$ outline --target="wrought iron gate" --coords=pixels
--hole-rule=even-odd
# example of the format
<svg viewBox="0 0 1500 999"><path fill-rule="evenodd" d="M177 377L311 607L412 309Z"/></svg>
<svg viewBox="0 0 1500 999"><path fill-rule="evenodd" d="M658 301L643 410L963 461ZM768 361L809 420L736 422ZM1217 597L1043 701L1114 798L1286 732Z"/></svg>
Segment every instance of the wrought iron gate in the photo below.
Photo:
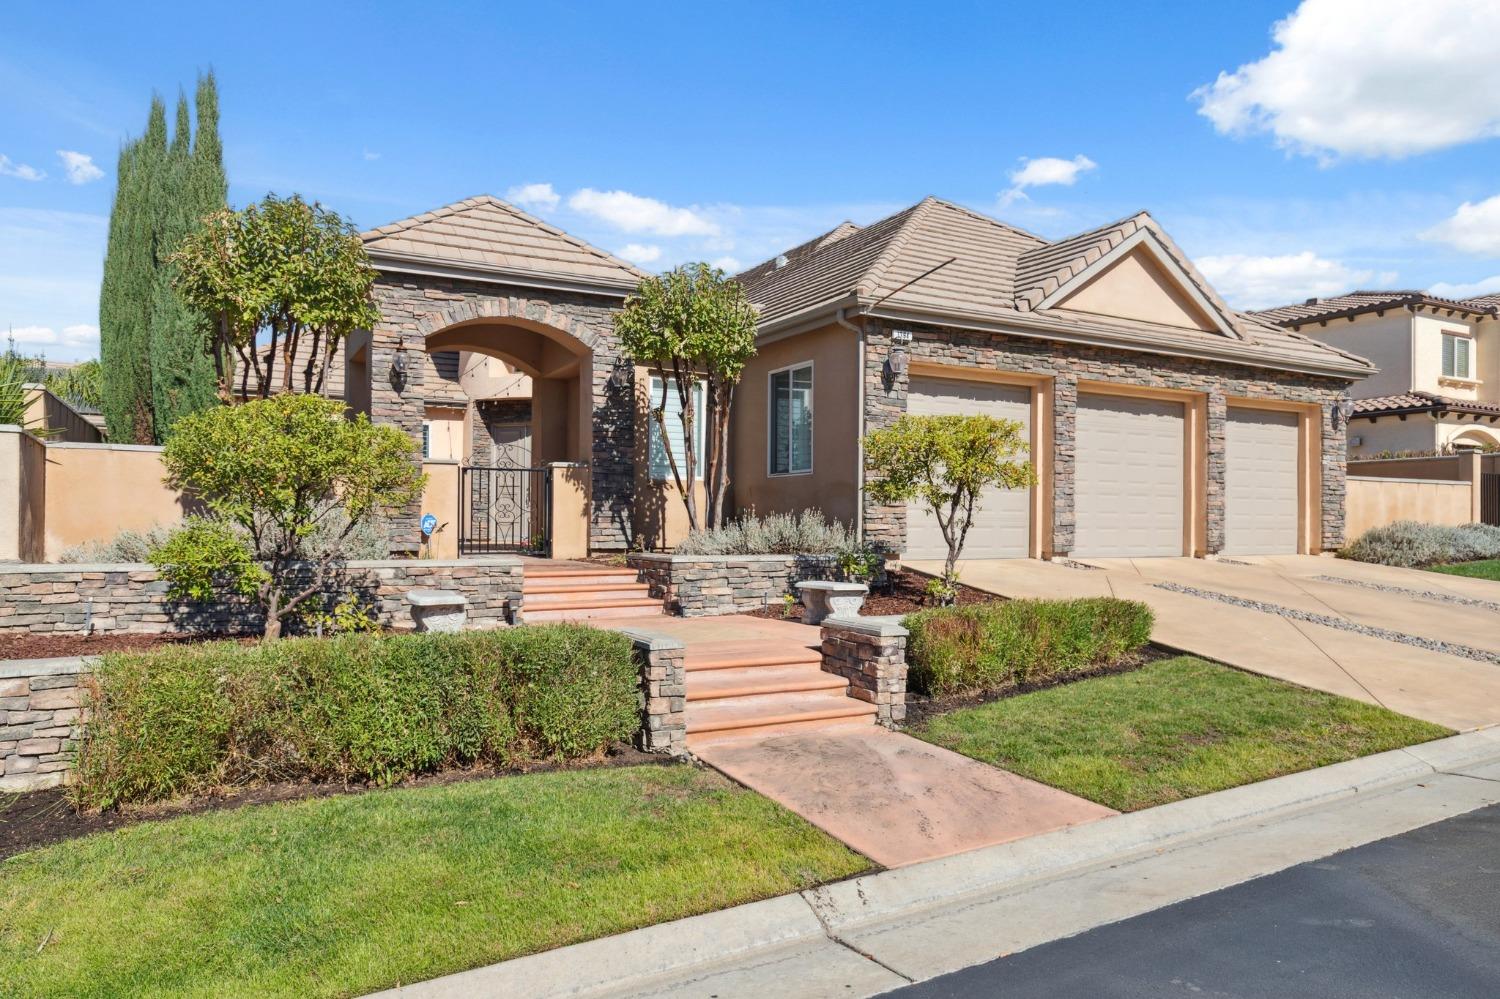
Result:
<svg viewBox="0 0 1500 999"><path fill-rule="evenodd" d="M1481 522L1486 524L1500 526L1500 473L1481 473Z"/></svg>
<svg viewBox="0 0 1500 999"><path fill-rule="evenodd" d="M460 556L518 552L545 554L550 546L551 479L549 469L512 467L460 467L458 544Z"/></svg>

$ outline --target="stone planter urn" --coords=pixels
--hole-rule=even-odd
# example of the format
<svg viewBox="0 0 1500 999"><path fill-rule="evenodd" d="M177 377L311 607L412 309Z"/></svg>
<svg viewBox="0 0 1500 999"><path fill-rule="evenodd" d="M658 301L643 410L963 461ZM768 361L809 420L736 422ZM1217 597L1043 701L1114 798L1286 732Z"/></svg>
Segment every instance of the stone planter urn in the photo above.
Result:
<svg viewBox="0 0 1500 999"><path fill-rule="evenodd" d="M794 584L804 605L803 623L818 624L830 616L851 618L857 617L869 590L868 584L852 582L806 581Z"/></svg>

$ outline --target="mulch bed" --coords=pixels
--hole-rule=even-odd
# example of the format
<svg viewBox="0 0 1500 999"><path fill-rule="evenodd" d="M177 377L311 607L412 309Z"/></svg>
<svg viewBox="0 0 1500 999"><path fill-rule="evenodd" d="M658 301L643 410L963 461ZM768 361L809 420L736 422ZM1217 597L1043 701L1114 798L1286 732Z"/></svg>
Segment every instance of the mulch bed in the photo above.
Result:
<svg viewBox="0 0 1500 999"><path fill-rule="evenodd" d="M228 810L247 806L386 790L369 784L280 782L226 789L220 794L199 796L171 802L89 813L75 811L64 788L12 794L0 793L0 859L54 843L102 832L181 816ZM650 764L665 765L676 762L660 755L643 753L628 745L618 744L597 758L563 764L541 762L522 767L458 769L413 777L396 788L426 787L521 774Z"/></svg>
<svg viewBox="0 0 1500 999"><path fill-rule="evenodd" d="M32 659L97 655L108 652L141 651L172 645L191 644L228 639L234 636L193 634L110 633L106 634L17 633L13 634L0 634L0 660L13 659ZM233 639L248 644L258 640L254 638L239 637Z"/></svg>
<svg viewBox="0 0 1500 999"><path fill-rule="evenodd" d="M1085 672L1007 687L1000 690L935 698L908 692L905 726L915 726L933 717L958 710L1093 678L1134 672L1155 661L1177 657L1180 653L1150 644L1138 653L1107 665Z"/></svg>
<svg viewBox="0 0 1500 999"><path fill-rule="evenodd" d="M909 569L890 571L886 586L875 589L868 595L860 612L862 616L875 616L906 615L931 606L926 597L925 588L932 577ZM1003 601L1003 597L964 585L959 583L956 604L962 606ZM782 605L775 604L747 613L751 616L775 619L787 618L786 610ZM801 604L792 604L790 619L800 620Z"/></svg>

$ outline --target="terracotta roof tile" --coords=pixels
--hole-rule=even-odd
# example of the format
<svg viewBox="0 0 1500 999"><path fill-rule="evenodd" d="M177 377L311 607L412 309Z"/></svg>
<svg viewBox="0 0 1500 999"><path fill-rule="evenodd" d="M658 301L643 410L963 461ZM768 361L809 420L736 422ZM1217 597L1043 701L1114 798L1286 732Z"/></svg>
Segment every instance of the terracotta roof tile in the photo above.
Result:
<svg viewBox="0 0 1500 999"><path fill-rule="evenodd" d="M1427 392L1412 392L1402 394L1353 400L1355 415L1374 415L1407 412L1424 412L1444 410L1469 413L1500 414L1500 404L1455 399Z"/></svg>
<svg viewBox="0 0 1500 999"><path fill-rule="evenodd" d="M1332 297L1309 299L1303 302L1253 312L1258 318L1281 325L1293 326L1337 317L1350 316L1412 305L1429 305L1441 308L1446 307L1481 313L1494 314L1500 296L1486 296L1491 300L1478 299L1458 300L1433 296L1422 290L1360 290Z"/></svg>

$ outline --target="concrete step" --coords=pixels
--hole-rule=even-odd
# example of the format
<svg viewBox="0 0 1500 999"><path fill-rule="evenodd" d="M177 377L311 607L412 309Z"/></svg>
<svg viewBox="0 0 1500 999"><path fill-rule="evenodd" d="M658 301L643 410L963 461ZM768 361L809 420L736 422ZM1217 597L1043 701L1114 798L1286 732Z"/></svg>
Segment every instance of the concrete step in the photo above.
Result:
<svg viewBox="0 0 1500 999"><path fill-rule="evenodd" d="M588 593L523 594L523 606L525 610L560 609L600 607L633 606L643 607L654 606L660 607L662 602L658 599L651 597L642 590L617 596L610 596Z"/></svg>
<svg viewBox="0 0 1500 999"><path fill-rule="evenodd" d="M875 705L849 697L844 690L817 690L802 692L772 693L701 701L688 701L686 715L688 736L713 732L736 731L749 734L748 730L781 725L850 720L862 717L872 722L877 712Z"/></svg>
<svg viewBox="0 0 1500 999"><path fill-rule="evenodd" d="M609 606L593 606L535 609L526 605L523 610L523 620L529 624L562 621L584 621L625 618L644 619L666 616L659 600L652 600L643 605Z"/></svg>
<svg viewBox="0 0 1500 999"><path fill-rule="evenodd" d="M751 640L747 641L700 643L689 646L685 658L685 669L690 673L754 667L768 667L788 665L802 665L821 666L822 658L821 650L786 641Z"/></svg>
<svg viewBox="0 0 1500 999"><path fill-rule="evenodd" d="M527 602L540 598L562 596L605 600L609 599L649 597L649 588L644 584L619 582L617 583L592 583L581 585L547 583L527 584L523 585L523 594Z"/></svg>
<svg viewBox="0 0 1500 999"><path fill-rule="evenodd" d="M639 581L639 575L635 569L604 567L597 568L567 567L532 568L528 566L523 571L523 578L526 583L545 581L549 583L576 583L582 585L593 583L613 583L622 582L635 583Z"/></svg>
<svg viewBox="0 0 1500 999"><path fill-rule="evenodd" d="M818 665L796 664L755 666L697 672L689 677L686 690L686 698L689 702L753 696L766 694L829 690L844 692L847 688L847 681L840 677L824 671Z"/></svg>
<svg viewBox="0 0 1500 999"><path fill-rule="evenodd" d="M874 714L866 715L836 718L818 719L750 726L737 729L725 729L703 732L688 732L686 743L690 750L710 744L743 740L749 741L788 735L820 734L845 729L864 729L875 725Z"/></svg>

